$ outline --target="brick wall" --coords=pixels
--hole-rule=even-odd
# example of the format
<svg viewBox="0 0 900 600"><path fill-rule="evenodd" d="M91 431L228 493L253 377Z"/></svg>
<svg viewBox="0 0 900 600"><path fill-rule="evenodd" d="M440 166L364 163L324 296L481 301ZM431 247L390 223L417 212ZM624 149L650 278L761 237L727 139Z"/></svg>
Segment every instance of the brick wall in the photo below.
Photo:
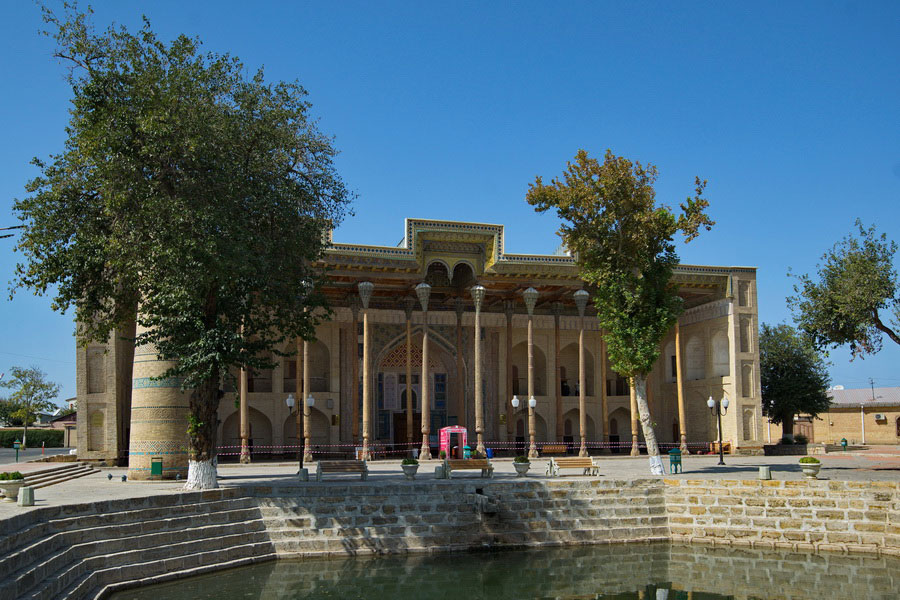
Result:
<svg viewBox="0 0 900 600"><path fill-rule="evenodd" d="M900 556L900 484L893 482L863 482L815 480L787 481L666 479L665 484L665 498L672 539L695 542L808 550L820 550L882 553Z"/></svg>

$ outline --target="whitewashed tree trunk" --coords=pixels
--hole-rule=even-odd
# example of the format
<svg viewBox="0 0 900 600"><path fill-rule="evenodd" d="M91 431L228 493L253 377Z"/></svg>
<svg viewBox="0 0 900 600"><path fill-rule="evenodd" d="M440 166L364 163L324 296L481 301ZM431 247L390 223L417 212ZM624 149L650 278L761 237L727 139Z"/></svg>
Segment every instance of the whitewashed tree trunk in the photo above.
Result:
<svg viewBox="0 0 900 600"><path fill-rule="evenodd" d="M656 475L664 475L665 473L661 459L659 455L659 449L652 425L646 393L646 376L642 375L636 375L633 379L635 387L636 399L640 421L647 449L651 474Z"/></svg>
<svg viewBox="0 0 900 600"><path fill-rule="evenodd" d="M217 456L211 460L199 461L189 460L189 464L187 480L183 489L186 491L191 491L218 488L217 477Z"/></svg>

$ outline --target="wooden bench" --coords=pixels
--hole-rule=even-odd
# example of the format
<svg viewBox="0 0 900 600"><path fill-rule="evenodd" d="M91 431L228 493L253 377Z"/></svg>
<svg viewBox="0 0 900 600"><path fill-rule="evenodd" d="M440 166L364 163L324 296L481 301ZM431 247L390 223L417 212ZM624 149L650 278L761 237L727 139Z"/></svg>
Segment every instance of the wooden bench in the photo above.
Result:
<svg viewBox="0 0 900 600"><path fill-rule="evenodd" d="M481 477L493 478L493 467L490 463L490 459L445 459L444 466L445 478L450 479L453 471L470 470L481 470Z"/></svg>
<svg viewBox="0 0 900 600"><path fill-rule="evenodd" d="M594 459L587 457L562 457L560 458L551 458L547 467L546 475L555 477L559 476L559 470L564 468L579 469L583 469L583 474L586 475L590 474L596 476L599 474L599 465L594 463Z"/></svg>
<svg viewBox="0 0 900 600"><path fill-rule="evenodd" d="M363 481L367 479L368 470L366 461L360 460L333 460L329 461L323 460L317 461L316 476L316 480L321 482L323 474L327 473L360 474Z"/></svg>
<svg viewBox="0 0 900 600"><path fill-rule="evenodd" d="M709 452L712 454L719 454L719 446L718 442L710 442L709 445ZM723 442L722 446L723 454L731 454L731 442Z"/></svg>
<svg viewBox="0 0 900 600"><path fill-rule="evenodd" d="M564 444L549 444L541 447L541 455L559 454L564 455L567 453L567 446Z"/></svg>

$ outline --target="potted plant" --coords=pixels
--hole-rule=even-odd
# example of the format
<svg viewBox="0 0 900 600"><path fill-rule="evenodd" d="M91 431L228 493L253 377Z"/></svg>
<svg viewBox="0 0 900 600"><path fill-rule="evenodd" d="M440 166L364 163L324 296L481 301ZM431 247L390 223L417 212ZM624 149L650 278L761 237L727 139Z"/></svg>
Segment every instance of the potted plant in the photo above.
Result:
<svg viewBox="0 0 900 600"><path fill-rule="evenodd" d="M19 472L2 472L0 475L0 489L3 493L7 502L16 502L20 488L24 485L24 476Z"/></svg>
<svg viewBox="0 0 900 600"><path fill-rule="evenodd" d="M525 477L527 472L530 467L530 462L529 458L525 455L519 455L514 458L513 464L516 471L518 477Z"/></svg>
<svg viewBox="0 0 900 600"><path fill-rule="evenodd" d="M414 458L404 458L401 463L401 467L405 475L408 480L414 480L419 464L418 460Z"/></svg>
<svg viewBox="0 0 900 600"><path fill-rule="evenodd" d="M799 461L803 473L807 478L816 479L822 463L817 458L809 456L803 456Z"/></svg>

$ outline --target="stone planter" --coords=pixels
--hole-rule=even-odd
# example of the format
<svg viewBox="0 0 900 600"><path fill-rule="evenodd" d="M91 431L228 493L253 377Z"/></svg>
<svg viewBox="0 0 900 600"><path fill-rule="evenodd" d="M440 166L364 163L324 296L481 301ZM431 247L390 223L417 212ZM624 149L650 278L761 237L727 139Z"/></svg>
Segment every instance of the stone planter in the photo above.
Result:
<svg viewBox="0 0 900 600"><path fill-rule="evenodd" d="M20 488L24 485L24 480L14 480L12 481L8 480L0 482L0 487L5 497L5 502L16 502L17 500Z"/></svg>
<svg viewBox="0 0 900 600"><path fill-rule="evenodd" d="M400 466L401 467L405 476L407 480L414 480L419 465L417 464L409 465L411 464L405 464Z"/></svg>
<svg viewBox="0 0 900 600"><path fill-rule="evenodd" d="M812 479L816 479L819 471L821 467L821 463L800 463L801 469L804 475L808 478Z"/></svg>
<svg viewBox="0 0 900 600"><path fill-rule="evenodd" d="M517 474L517 477L525 477L527 472L530 467L530 462L514 462L513 464Z"/></svg>

